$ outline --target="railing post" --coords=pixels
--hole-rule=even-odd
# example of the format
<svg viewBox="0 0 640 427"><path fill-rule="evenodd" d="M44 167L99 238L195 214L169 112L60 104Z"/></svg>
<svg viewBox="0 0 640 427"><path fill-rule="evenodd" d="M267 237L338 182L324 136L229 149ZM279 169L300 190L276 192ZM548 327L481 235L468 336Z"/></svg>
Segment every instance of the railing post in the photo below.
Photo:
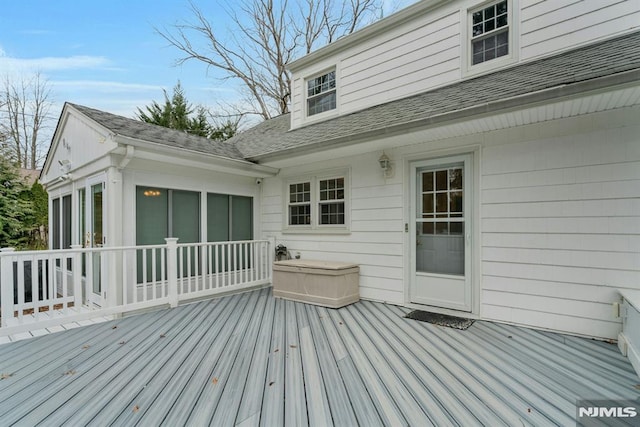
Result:
<svg viewBox="0 0 640 427"><path fill-rule="evenodd" d="M268 239L269 242L267 246L267 258L266 256L267 262L267 270L269 282L273 282L272 272L273 274L273 265L275 258L275 254L276 240L275 236L270 236Z"/></svg>
<svg viewBox="0 0 640 427"><path fill-rule="evenodd" d="M178 280L177 257L177 244L178 238L165 238L167 245L166 259L167 267L167 274L168 292L169 302L171 307L177 307L178 303Z"/></svg>
<svg viewBox="0 0 640 427"><path fill-rule="evenodd" d="M0 250L1 253L0 258L0 285L1 289L0 291L1 303L2 319L1 326L6 327L8 318L13 318L14 290L13 264L12 259L9 254L15 251L14 248L4 248Z"/></svg>
<svg viewBox="0 0 640 427"><path fill-rule="evenodd" d="M71 245L70 249L74 251L73 256L72 265L73 271L72 275L73 279L73 288L74 306L75 310L79 310L82 305L82 255L81 253L82 245Z"/></svg>

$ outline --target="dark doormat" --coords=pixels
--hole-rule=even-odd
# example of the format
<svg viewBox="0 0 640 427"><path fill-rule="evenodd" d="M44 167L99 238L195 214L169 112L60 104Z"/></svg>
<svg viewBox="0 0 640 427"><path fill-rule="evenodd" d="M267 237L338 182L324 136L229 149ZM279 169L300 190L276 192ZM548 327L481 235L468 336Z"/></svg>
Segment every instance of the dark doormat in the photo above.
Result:
<svg viewBox="0 0 640 427"><path fill-rule="evenodd" d="M407 314L405 318L417 320L426 322L441 326L451 327L456 329L465 330L473 324L475 320L462 318L441 314L416 310Z"/></svg>

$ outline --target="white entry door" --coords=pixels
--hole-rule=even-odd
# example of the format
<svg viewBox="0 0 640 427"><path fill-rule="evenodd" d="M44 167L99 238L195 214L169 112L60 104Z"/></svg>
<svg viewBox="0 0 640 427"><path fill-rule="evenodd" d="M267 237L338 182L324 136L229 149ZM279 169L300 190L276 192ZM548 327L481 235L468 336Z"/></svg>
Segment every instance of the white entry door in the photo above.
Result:
<svg viewBox="0 0 640 427"><path fill-rule="evenodd" d="M410 302L464 311L471 311L471 206L471 155L465 155L415 162L411 164L411 180L410 184L412 201L411 208L410 244L412 248L410 296Z"/></svg>

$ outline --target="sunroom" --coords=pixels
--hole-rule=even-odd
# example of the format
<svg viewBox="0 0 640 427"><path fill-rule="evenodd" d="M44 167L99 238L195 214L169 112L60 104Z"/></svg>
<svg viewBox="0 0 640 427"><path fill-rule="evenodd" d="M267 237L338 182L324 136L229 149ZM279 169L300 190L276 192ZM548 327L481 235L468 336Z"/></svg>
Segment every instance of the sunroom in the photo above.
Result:
<svg viewBox="0 0 640 427"><path fill-rule="evenodd" d="M244 161L234 147L80 106L66 103L40 178L50 194L50 251L24 252L3 255L3 282L14 283L14 289L4 286L2 298L3 312L15 315L2 317L3 326L17 326L30 320L51 323L55 314L90 316L94 310L121 312L165 304L175 305L180 299L189 299L269 283L269 241L258 240L260 183L262 178L275 175L278 170Z"/></svg>

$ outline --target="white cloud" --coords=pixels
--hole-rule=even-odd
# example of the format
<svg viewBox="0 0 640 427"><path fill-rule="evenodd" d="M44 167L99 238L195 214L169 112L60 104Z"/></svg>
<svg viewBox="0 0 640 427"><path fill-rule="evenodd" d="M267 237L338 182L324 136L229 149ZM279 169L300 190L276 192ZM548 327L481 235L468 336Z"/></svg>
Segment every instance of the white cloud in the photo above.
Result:
<svg viewBox="0 0 640 427"><path fill-rule="evenodd" d="M88 69L105 68L111 66L111 61L102 56L89 56L83 55L64 57L19 58L7 56L4 50L0 49L0 69L10 70L18 72L23 71L41 71L45 72L50 71L81 69Z"/></svg>
<svg viewBox="0 0 640 427"><path fill-rule="evenodd" d="M157 91L161 93L162 86L156 85L133 83L126 83L111 81L83 80L71 80L63 81L57 80L51 82L53 86L70 90L85 90L111 93L116 92L138 92Z"/></svg>

